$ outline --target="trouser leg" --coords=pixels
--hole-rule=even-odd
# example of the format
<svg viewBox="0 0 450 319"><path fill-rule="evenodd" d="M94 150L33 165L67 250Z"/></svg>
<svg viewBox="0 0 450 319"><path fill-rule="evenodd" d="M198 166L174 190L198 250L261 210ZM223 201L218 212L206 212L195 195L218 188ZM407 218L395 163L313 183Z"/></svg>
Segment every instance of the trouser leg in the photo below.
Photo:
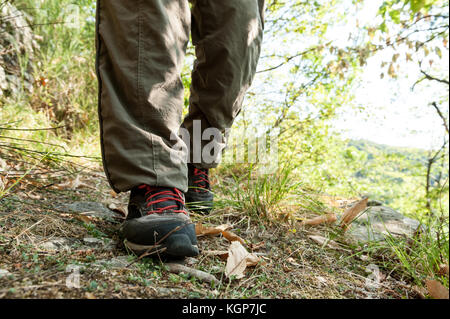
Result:
<svg viewBox="0 0 450 319"><path fill-rule="evenodd" d="M244 96L251 83L255 73L262 41L264 0L192 0L192 37L196 53L196 59L192 74L192 78L189 113L182 125L190 132L190 160L196 167L210 168L218 165L221 152L215 152L204 158L201 153L206 145L215 145L219 148L224 148L226 143L224 134L226 129L231 127L234 119L240 111ZM220 133L219 139L209 138L199 141L199 135L194 123L200 124L200 136L209 128L216 128Z"/></svg>
<svg viewBox="0 0 450 319"><path fill-rule="evenodd" d="M114 190L118 192L127 191L140 184L147 184L155 186L176 187L183 191L187 191L187 169L182 151L172 148L181 141L177 136L181 121L184 92L180 75L189 35L191 14L187 0L97 0L97 72L99 83L99 111L103 165L109 181Z"/></svg>

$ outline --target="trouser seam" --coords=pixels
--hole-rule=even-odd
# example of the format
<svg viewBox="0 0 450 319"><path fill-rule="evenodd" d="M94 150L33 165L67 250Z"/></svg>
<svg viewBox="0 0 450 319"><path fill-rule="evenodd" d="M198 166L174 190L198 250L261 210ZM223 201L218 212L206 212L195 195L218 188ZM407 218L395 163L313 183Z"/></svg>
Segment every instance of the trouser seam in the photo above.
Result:
<svg viewBox="0 0 450 319"><path fill-rule="evenodd" d="M119 193L120 191L117 189L112 181L110 173L108 170L108 166L105 154L103 131L102 108L101 109L102 100L101 102L102 92L102 81L100 73L100 69L99 64L101 47L100 30L100 16L101 16L100 12L101 0L97 0L96 17L96 61L95 66L98 82L98 105L97 109L99 116L100 141L102 157L102 161L106 177L110 185L115 192Z"/></svg>

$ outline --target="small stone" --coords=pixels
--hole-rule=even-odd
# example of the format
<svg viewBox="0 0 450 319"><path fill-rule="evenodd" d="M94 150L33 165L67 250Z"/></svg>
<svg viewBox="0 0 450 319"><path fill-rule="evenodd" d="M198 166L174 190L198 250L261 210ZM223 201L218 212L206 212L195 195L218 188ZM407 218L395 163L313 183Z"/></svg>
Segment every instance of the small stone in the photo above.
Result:
<svg viewBox="0 0 450 319"><path fill-rule="evenodd" d="M96 238L89 237L85 237L84 239L83 237L83 241L88 244L98 244L102 245L104 244L103 240Z"/></svg>
<svg viewBox="0 0 450 319"><path fill-rule="evenodd" d="M75 243L75 240L67 238L66 238L55 237L50 240L44 242L39 245L42 249L46 250L57 251L70 251L73 247Z"/></svg>
<svg viewBox="0 0 450 319"><path fill-rule="evenodd" d="M75 213L79 213L87 216L94 217L102 219L113 222L117 221L116 218L118 215L113 211L109 209L101 203L95 202L82 201L75 202L68 204L60 204L55 207L60 210L67 210Z"/></svg>
<svg viewBox="0 0 450 319"><path fill-rule="evenodd" d="M380 241L385 241L387 236L400 237L405 237L409 238L413 236L416 231L420 226L420 222L405 216L391 208L386 206L372 206L367 208L363 214L354 220L348 232L349 235L359 242Z"/></svg>
<svg viewBox="0 0 450 319"><path fill-rule="evenodd" d="M158 296L159 297L169 297L173 296L173 295L178 293L182 293L182 289L172 288L158 287L160 288L156 288Z"/></svg>
<svg viewBox="0 0 450 319"><path fill-rule="evenodd" d="M111 259L105 259L99 260L94 263L94 265L106 267L104 268L117 268L115 269L125 268L132 263L132 260L130 260L130 256L126 255L122 256L117 256Z"/></svg>

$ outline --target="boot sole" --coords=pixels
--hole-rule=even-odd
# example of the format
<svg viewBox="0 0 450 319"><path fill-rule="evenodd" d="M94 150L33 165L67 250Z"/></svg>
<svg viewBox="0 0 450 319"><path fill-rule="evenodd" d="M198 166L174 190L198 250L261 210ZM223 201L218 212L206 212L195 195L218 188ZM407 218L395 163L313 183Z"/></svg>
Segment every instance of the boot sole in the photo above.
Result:
<svg viewBox="0 0 450 319"><path fill-rule="evenodd" d="M199 255L199 250L197 245L193 245L189 237L185 234L173 234L167 238L164 242L158 245L147 245L137 244L125 239L123 244L134 253L139 256L145 253L149 255L161 255L165 256L178 258L187 257L193 257Z"/></svg>

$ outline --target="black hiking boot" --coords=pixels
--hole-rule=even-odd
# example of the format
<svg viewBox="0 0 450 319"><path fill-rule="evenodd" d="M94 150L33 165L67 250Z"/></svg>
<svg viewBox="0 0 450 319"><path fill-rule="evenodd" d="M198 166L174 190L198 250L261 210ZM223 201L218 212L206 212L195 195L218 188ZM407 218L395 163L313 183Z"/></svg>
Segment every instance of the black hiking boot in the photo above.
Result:
<svg viewBox="0 0 450 319"><path fill-rule="evenodd" d="M213 207L213 194L210 189L209 174L208 169L201 169L197 168L190 164L188 164L188 184L189 188L186 194L186 202L190 210L205 214L209 212Z"/></svg>
<svg viewBox="0 0 450 319"><path fill-rule="evenodd" d="M121 229L122 235L125 239L124 244L135 253L138 255L145 253L157 253L164 256L176 258L191 257L199 254L194 224L190 220L188 211L185 206L184 196L182 192L175 188L155 187L147 185L141 185L131 190L130 198L128 208L128 216Z"/></svg>

